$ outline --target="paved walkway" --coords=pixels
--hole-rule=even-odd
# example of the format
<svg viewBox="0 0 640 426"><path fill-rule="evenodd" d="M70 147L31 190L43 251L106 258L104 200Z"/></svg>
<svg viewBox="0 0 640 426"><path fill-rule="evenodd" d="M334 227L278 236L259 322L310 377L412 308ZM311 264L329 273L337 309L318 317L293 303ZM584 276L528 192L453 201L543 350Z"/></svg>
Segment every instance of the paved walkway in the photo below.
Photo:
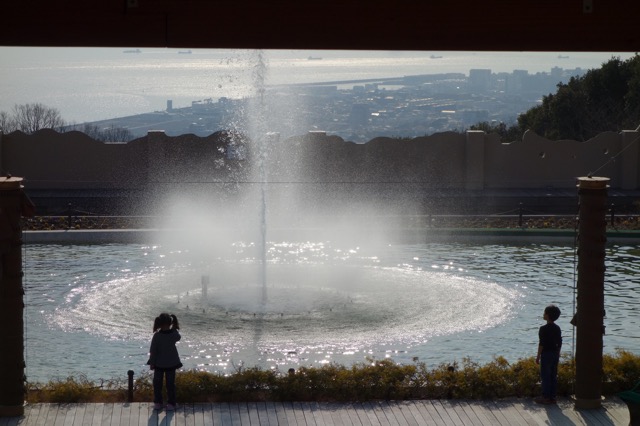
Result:
<svg viewBox="0 0 640 426"><path fill-rule="evenodd" d="M576 411L571 400L560 400L558 405L540 406L527 399L513 399L493 401L436 400L349 403L259 402L183 404L176 412L154 411L150 403L40 404L27 405L24 417L0 418L0 426L96 426L101 425L124 426L198 426L233 425L304 426L355 425L359 426L378 425L416 426L427 425L447 426L486 425L526 426L531 425L629 425L629 413L627 407L621 400L615 398L604 402L601 409Z"/></svg>

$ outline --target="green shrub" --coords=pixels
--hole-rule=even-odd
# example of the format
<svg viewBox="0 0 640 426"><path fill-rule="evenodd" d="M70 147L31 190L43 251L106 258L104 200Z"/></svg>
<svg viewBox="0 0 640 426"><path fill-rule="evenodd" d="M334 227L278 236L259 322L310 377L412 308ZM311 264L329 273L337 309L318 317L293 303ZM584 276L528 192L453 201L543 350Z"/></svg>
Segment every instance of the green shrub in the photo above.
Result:
<svg viewBox="0 0 640 426"><path fill-rule="evenodd" d="M121 400L126 397L125 392L120 384L113 381L97 384L89 380L83 375L76 377L69 377L65 379L58 379L52 380L43 385L37 384L27 384L26 389L30 402L72 403Z"/></svg>
<svg viewBox="0 0 640 426"><path fill-rule="evenodd" d="M540 394L539 367L533 358L520 359L512 364L502 357L497 357L489 363L481 365L465 357L461 363L441 364L431 370L423 363L401 365L389 360L367 360L349 367L330 363L320 367L301 367L293 374L257 368L240 368L228 375L193 370L177 372L176 380L178 400L188 402L249 401L347 401L460 398L467 399L491 399L509 397L532 397ZM29 402L74 402L123 401L127 399L126 381L112 381L98 385L82 376L49 382L45 385L27 384ZM640 356L622 350L613 355L605 355L603 359L603 395L610 395L629 389L640 379ZM558 368L558 394L566 396L574 393L575 371L574 360L568 355L563 355ZM152 374L144 373L134 381L134 401L153 401Z"/></svg>

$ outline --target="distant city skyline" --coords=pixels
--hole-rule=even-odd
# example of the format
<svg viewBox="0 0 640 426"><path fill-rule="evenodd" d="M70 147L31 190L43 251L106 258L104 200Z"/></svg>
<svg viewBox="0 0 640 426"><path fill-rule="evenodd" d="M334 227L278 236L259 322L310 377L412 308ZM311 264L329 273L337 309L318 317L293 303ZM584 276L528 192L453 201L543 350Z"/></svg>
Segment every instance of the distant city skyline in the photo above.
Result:
<svg viewBox="0 0 640 426"><path fill-rule="evenodd" d="M626 59L634 54L609 52L459 52L279 50L251 51L246 50L142 48L127 46L116 48L76 48L0 47L0 111L10 111L14 105L37 102L58 109L66 122L78 123L164 110L169 99L176 108L190 106L193 101L226 97L238 99L256 94L257 77L264 85L301 84L316 82L459 72L468 75L470 69L490 69L493 73L525 70L531 73L550 72L553 67L593 69L615 56ZM124 53L138 48L141 53ZM256 76L261 66L264 77Z"/></svg>

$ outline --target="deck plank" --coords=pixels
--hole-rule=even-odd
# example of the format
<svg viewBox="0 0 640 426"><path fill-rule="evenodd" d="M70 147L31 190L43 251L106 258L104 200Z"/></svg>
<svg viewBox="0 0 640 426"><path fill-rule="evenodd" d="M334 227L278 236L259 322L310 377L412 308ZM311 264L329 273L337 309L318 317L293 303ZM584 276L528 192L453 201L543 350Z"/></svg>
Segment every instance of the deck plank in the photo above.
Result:
<svg viewBox="0 0 640 426"><path fill-rule="evenodd" d="M55 424L56 415L58 412L58 404L49 403L46 408L39 418L39 425L45 426L49 426Z"/></svg>
<svg viewBox="0 0 640 426"><path fill-rule="evenodd" d="M131 426L132 410L131 404L130 403L126 403L121 405L122 409L121 416L121 426Z"/></svg>
<svg viewBox="0 0 640 426"><path fill-rule="evenodd" d="M68 418L65 422L65 425L72 426L81 426L83 422L84 415L86 410L87 404L74 404L75 406L75 412L73 420L73 421L69 422Z"/></svg>
<svg viewBox="0 0 640 426"><path fill-rule="evenodd" d="M328 425L325 420L322 413L320 404L317 402L311 402L310 405L311 412L315 421L316 426L330 426L330 424Z"/></svg>
<svg viewBox="0 0 640 426"><path fill-rule="evenodd" d="M430 419L425 418L425 417L418 407L418 401L405 401L406 410L410 411L413 417L419 425L424 425L428 423L433 424L435 423Z"/></svg>
<svg viewBox="0 0 640 426"><path fill-rule="evenodd" d="M351 404L352 411L353 410L355 414L355 415L362 426L372 426L372 422L369 418L367 413L361 402L355 402Z"/></svg>
<svg viewBox="0 0 640 426"><path fill-rule="evenodd" d="M346 403L345 406L346 411L351 423L351 425L356 426L363 426L363 425L359 416L357 412L354 407L354 403Z"/></svg>
<svg viewBox="0 0 640 426"><path fill-rule="evenodd" d="M222 425L227 426L234 426L233 419L231 411L231 407L230 403L221 403L222 408L223 408L221 412L222 416Z"/></svg>
<svg viewBox="0 0 640 426"><path fill-rule="evenodd" d="M615 421L615 424L628 425L630 421L630 414L627 405L620 399L616 397L615 399L609 399L604 402L603 406L608 415L608 417Z"/></svg>
<svg viewBox="0 0 640 426"><path fill-rule="evenodd" d="M351 421L345 409L345 404L336 402L326 403L325 409L330 415L334 425L339 426L352 426Z"/></svg>
<svg viewBox="0 0 640 426"><path fill-rule="evenodd" d="M314 421L317 426L333 426L333 422L332 419L326 419L324 413L323 414L324 408L324 404L317 402L310 402L310 409L313 416Z"/></svg>
<svg viewBox="0 0 640 426"><path fill-rule="evenodd" d="M25 413L19 424L24 425L33 424L32 422L37 419L40 410L42 405L40 404L27 404L25 407Z"/></svg>
<svg viewBox="0 0 640 426"><path fill-rule="evenodd" d="M362 404L362 408L366 417L369 421L372 426L382 426L382 424L378 418L373 406L371 402L363 402Z"/></svg>
<svg viewBox="0 0 640 426"><path fill-rule="evenodd" d="M25 416L0 419L0 426L170 426L211 426L226 425L239 426L381 426L416 426L429 425L444 426L507 425L511 426L576 425L601 426L627 425L629 421L628 409L622 401L614 399L604 401L602 408L590 410L576 410L573 401L568 399L560 401L557 405L536 405L532 400L515 398L495 401L450 400L387 401L342 403L297 402L186 404L176 412L154 411L149 402L126 404L119 403L71 404L33 404L25 406Z"/></svg>
<svg viewBox="0 0 640 426"><path fill-rule="evenodd" d="M434 400L430 402L435 409L438 413L446 426L463 426L462 422L459 418L455 412L448 412L446 407L441 400Z"/></svg>
<svg viewBox="0 0 640 426"><path fill-rule="evenodd" d="M494 403L494 405L499 412L506 418L510 425L515 426L527 426L526 422L522 416L514 406L508 401L501 401L498 403Z"/></svg>
<svg viewBox="0 0 640 426"><path fill-rule="evenodd" d="M81 422L74 422L74 426L91 426L95 410L96 404L82 404L83 408Z"/></svg>
<svg viewBox="0 0 640 426"><path fill-rule="evenodd" d="M305 418L305 414L303 410L302 404L299 402L293 402L292 404L292 408L294 412L294 417L296 421L296 424L301 425L307 425L306 419Z"/></svg>
<svg viewBox="0 0 640 426"><path fill-rule="evenodd" d="M103 406L101 423L97 423L100 425L111 425L111 420L113 416L113 404L105 403Z"/></svg>
<svg viewBox="0 0 640 426"><path fill-rule="evenodd" d="M249 417L249 412L248 412L246 403L241 403L237 402L235 403L229 403L229 407L232 419L234 425L251 425Z"/></svg>
<svg viewBox="0 0 640 426"><path fill-rule="evenodd" d="M256 409L259 421L258 425L270 426L269 417L264 402L256 402L255 405L255 409Z"/></svg>
<svg viewBox="0 0 640 426"><path fill-rule="evenodd" d="M469 421L471 425L483 425L484 423L480 416L474 411L468 401L464 400L458 401L459 405L458 409L464 412L464 414Z"/></svg>
<svg viewBox="0 0 640 426"><path fill-rule="evenodd" d="M493 425L500 424L499 420L494 414L491 410L490 406L483 402L473 401L469 401L468 403L470 407L473 411L476 416L481 419L483 425Z"/></svg>
<svg viewBox="0 0 640 426"><path fill-rule="evenodd" d="M276 415L278 419L278 424L281 426L285 425L288 426L296 426L295 419L293 415L293 409L290 402L277 402L275 405L276 411Z"/></svg>
<svg viewBox="0 0 640 426"><path fill-rule="evenodd" d="M224 404L222 403L218 403L216 404L212 404L210 405L211 409L211 416L213 423L214 426L219 426L223 425L223 410L222 408Z"/></svg>
<svg viewBox="0 0 640 426"><path fill-rule="evenodd" d="M522 400L518 399L512 401L512 403L520 413L526 421L528 425L533 426L545 426L548 424L538 415L542 409L537 406L530 404L525 404Z"/></svg>
<svg viewBox="0 0 640 426"><path fill-rule="evenodd" d="M208 404L204 403L203 404L199 404L201 413L202 413L202 425L205 426L214 426L212 404Z"/></svg>
<svg viewBox="0 0 640 426"><path fill-rule="evenodd" d="M68 410L67 405L57 404L56 406L57 412L55 417L55 421L50 424L49 426L64 426L64 421L65 421Z"/></svg>
<svg viewBox="0 0 640 426"><path fill-rule="evenodd" d="M121 422L122 408L123 410L122 404L116 403L110 405L114 406L113 407L113 413L111 419L111 426L122 426Z"/></svg>
<svg viewBox="0 0 640 426"><path fill-rule="evenodd" d="M91 426L100 426L102 425L102 421L104 409L104 403L96 403L95 406L93 417L91 422Z"/></svg>
<svg viewBox="0 0 640 426"><path fill-rule="evenodd" d="M471 425L473 424L470 418L465 411L465 408L462 402L457 400L442 400L441 402L443 406L449 413L453 413L457 416L457 420L454 420L456 423L465 426Z"/></svg>
<svg viewBox="0 0 640 426"><path fill-rule="evenodd" d="M228 404L229 408L229 415L231 420L231 424L236 425L240 425L241 423L239 407L237 403L230 403Z"/></svg>
<svg viewBox="0 0 640 426"><path fill-rule="evenodd" d="M542 417L548 419L550 424L564 424L581 425L585 426L585 422L577 414L574 410L573 404L559 404L557 405L547 405L543 406Z"/></svg>
<svg viewBox="0 0 640 426"><path fill-rule="evenodd" d="M296 410L297 418L303 417L301 418L304 419L304 423L300 423L309 426L316 426L315 420L312 415L310 407L310 403L305 401L306 402L298 402L294 403L294 407Z"/></svg>
<svg viewBox="0 0 640 426"><path fill-rule="evenodd" d="M184 407L184 422L185 426L195 426L195 404L186 404L182 407Z"/></svg>
<svg viewBox="0 0 640 426"><path fill-rule="evenodd" d="M361 426L358 419L355 424L354 421L353 410L351 409L351 405L347 403L341 404L335 404L335 409L339 411L340 417L344 425L349 426Z"/></svg>
<svg viewBox="0 0 640 426"><path fill-rule="evenodd" d="M403 424L399 423L399 419L397 419L395 415L391 409L391 407L388 401L379 401L377 405L377 411L379 415L383 415L387 422L391 426L406 426Z"/></svg>
<svg viewBox="0 0 640 426"><path fill-rule="evenodd" d="M414 401L398 401L395 407L395 409L400 411L404 417L404 418L409 426L421 426L423 423L419 420L422 418L419 414L417 417L414 409L415 407Z"/></svg>
<svg viewBox="0 0 640 426"><path fill-rule="evenodd" d="M277 416L276 407L276 403L272 402L266 402L265 405L266 410L269 421L269 425L276 426L278 426L279 422L279 420Z"/></svg>
<svg viewBox="0 0 640 426"><path fill-rule="evenodd" d="M295 414L292 403L290 402L282 402L281 404L280 402L282 412L283 412L286 419L287 424L293 426L297 425L297 420L296 422Z"/></svg>
<svg viewBox="0 0 640 426"><path fill-rule="evenodd" d="M193 403L193 426L203 426L204 422L204 419L202 407L203 404L199 403L195 403L194 405Z"/></svg>
<svg viewBox="0 0 640 426"><path fill-rule="evenodd" d="M428 424L433 424L437 426L446 426L444 421L440 415L430 401L416 401L416 405L419 409L423 417L428 418L430 423Z"/></svg>
<svg viewBox="0 0 640 426"><path fill-rule="evenodd" d="M152 403L144 402L139 403L135 404L139 406L137 423L133 423L139 426L151 426L153 422L153 417L152 419L153 414Z"/></svg>
<svg viewBox="0 0 640 426"><path fill-rule="evenodd" d="M259 425L259 415L257 410L257 406L255 402L251 402L247 403L247 408L249 415L250 425Z"/></svg>

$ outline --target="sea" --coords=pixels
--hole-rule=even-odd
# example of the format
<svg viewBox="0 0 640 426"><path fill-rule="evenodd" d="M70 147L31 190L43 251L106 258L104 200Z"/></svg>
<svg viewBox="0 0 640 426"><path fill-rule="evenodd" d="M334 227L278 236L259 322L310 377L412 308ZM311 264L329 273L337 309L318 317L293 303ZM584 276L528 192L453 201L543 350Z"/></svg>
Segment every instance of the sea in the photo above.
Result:
<svg viewBox="0 0 640 426"><path fill-rule="evenodd" d="M40 103L59 110L63 119L69 124L95 121L165 110L170 99L174 108L190 107L193 101L211 100L215 102L222 97L237 99L256 95L261 90L270 86L373 79L444 73L461 73L468 75L470 69L489 69L495 73L525 70L532 74L551 71L555 66L566 70L597 68L613 57L630 58L632 53L598 52L497 52L349 51L174 49L125 47L117 48L78 48L0 47L0 112L10 113L14 106L30 103Z"/></svg>

